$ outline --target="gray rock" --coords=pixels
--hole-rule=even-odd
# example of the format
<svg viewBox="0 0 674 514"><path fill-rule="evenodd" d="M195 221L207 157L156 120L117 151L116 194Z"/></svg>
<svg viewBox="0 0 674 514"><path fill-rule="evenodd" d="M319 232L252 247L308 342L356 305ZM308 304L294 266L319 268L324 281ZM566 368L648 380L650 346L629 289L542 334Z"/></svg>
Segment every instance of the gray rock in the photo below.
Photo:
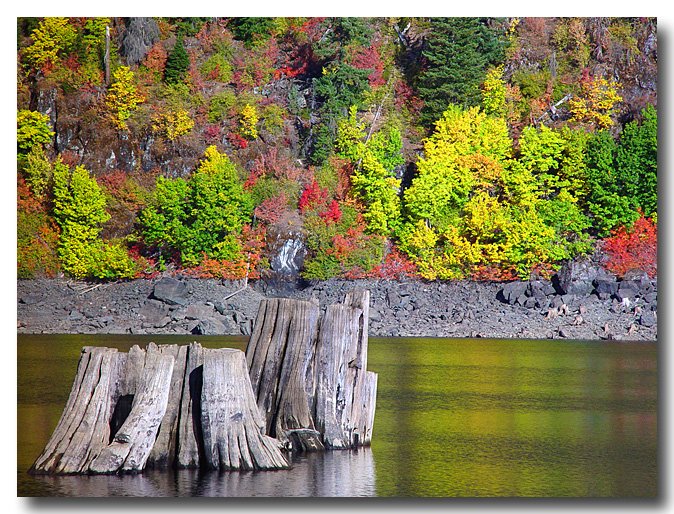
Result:
<svg viewBox="0 0 674 514"><path fill-rule="evenodd" d="M615 295L618 300L621 301L625 299L633 299L638 295L639 291L638 287L635 283L631 281L625 282L621 282Z"/></svg>
<svg viewBox="0 0 674 514"><path fill-rule="evenodd" d="M219 320L212 318L200 320L198 323L191 331L194 335L221 335L228 334L225 325Z"/></svg>
<svg viewBox="0 0 674 514"><path fill-rule="evenodd" d="M139 316L152 327L156 323L165 318L169 314L168 306L157 300L149 299L144 303L139 312Z"/></svg>
<svg viewBox="0 0 674 514"><path fill-rule="evenodd" d="M179 280L169 277L165 277L155 284L152 295L154 298L171 305L186 305L188 302L188 292L186 284Z"/></svg>
<svg viewBox="0 0 674 514"><path fill-rule="evenodd" d="M500 294L507 304L514 305L519 297L524 296L527 290L528 286L528 282L518 281L515 281L504 284L500 292Z"/></svg>
<svg viewBox="0 0 674 514"><path fill-rule="evenodd" d="M212 306L204 304L190 304L185 311L185 318L191 320L200 320L211 317L215 312Z"/></svg>
<svg viewBox="0 0 674 514"><path fill-rule="evenodd" d="M656 325L657 321L656 314L652 311L644 311L641 315L639 319L639 324L646 327L652 327Z"/></svg>
<svg viewBox="0 0 674 514"><path fill-rule="evenodd" d="M592 293L594 287L593 282L597 277L599 267L588 259L584 258L564 263L557 276L557 284L562 294L569 294L577 296L586 296Z"/></svg>

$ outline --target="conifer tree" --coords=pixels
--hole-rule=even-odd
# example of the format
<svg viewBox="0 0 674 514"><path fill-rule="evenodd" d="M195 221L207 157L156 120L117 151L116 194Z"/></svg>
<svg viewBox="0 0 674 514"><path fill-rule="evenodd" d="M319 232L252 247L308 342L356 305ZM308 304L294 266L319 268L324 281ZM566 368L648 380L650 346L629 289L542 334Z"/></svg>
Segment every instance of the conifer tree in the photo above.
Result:
<svg viewBox="0 0 674 514"><path fill-rule="evenodd" d="M424 103L421 118L422 123L429 127L440 117L450 103L466 107L479 105L481 98L480 87L489 66L498 64L503 58L503 44L499 39L495 30L488 27L484 18L431 18L431 31L426 41L426 46L422 53L427 63L425 68L418 77L417 89Z"/></svg>
<svg viewBox="0 0 674 514"><path fill-rule="evenodd" d="M185 49L182 36L178 36L176 43L166 62L165 71L165 79L166 83L171 84L182 82L189 67L190 63L189 57Z"/></svg>

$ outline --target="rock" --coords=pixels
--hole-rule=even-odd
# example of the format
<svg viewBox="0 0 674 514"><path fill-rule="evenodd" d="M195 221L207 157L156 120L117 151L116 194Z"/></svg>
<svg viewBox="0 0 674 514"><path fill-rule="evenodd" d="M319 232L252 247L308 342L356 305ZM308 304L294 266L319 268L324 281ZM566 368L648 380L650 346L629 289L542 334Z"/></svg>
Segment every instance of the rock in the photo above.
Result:
<svg viewBox="0 0 674 514"><path fill-rule="evenodd" d="M226 335L227 331L225 325L220 321L216 319L212 318L207 318L199 321L197 325L191 330L192 334L199 335Z"/></svg>
<svg viewBox="0 0 674 514"><path fill-rule="evenodd" d="M560 293L578 296L586 296L592 293L594 287L593 282L597 277L599 267L586 258L565 262L556 277L557 277L556 283Z"/></svg>
<svg viewBox="0 0 674 514"><path fill-rule="evenodd" d="M564 328L560 328L559 331L559 336L563 338L570 338L572 337L570 333Z"/></svg>
<svg viewBox="0 0 674 514"><path fill-rule="evenodd" d="M655 312L651 311L646 311L641 314L639 321L639 325L647 327L654 327L657 323L657 318Z"/></svg>
<svg viewBox="0 0 674 514"><path fill-rule="evenodd" d="M502 298L502 300L511 305L514 305L519 297L525 296L528 286L528 282L519 281L515 281L504 284L502 288L499 293Z"/></svg>
<svg viewBox="0 0 674 514"><path fill-rule="evenodd" d="M139 311L139 315L148 325L152 326L156 323L158 323L166 317L169 313L168 306L158 300L151 299L146 301Z"/></svg>
<svg viewBox="0 0 674 514"><path fill-rule="evenodd" d="M208 318L212 316L215 312L212 306L204 304L192 304L187 307L185 314L185 319L192 320L200 320Z"/></svg>
<svg viewBox="0 0 674 514"><path fill-rule="evenodd" d="M395 290L391 289L390 288L387 292L387 301L389 308L395 308L400 306L401 304L402 299L400 294L398 294Z"/></svg>
<svg viewBox="0 0 674 514"><path fill-rule="evenodd" d="M600 278L596 278L593 283L594 285L594 291L601 299L603 294L609 297L616 293L618 288L618 284L615 279L615 277L612 278L608 277L604 277Z"/></svg>
<svg viewBox="0 0 674 514"><path fill-rule="evenodd" d="M639 292L638 285L631 281L624 281L619 284L618 290L615 295L618 300L622 301L626 299L632 299L636 297Z"/></svg>
<svg viewBox="0 0 674 514"><path fill-rule="evenodd" d="M169 277L165 277L155 284L152 295L152 297L170 305L186 305L188 302L188 292L186 284L179 280Z"/></svg>
<svg viewBox="0 0 674 514"><path fill-rule="evenodd" d="M19 303L27 305L34 305L39 303L42 301L42 297L39 296L35 294L27 294L19 298Z"/></svg>

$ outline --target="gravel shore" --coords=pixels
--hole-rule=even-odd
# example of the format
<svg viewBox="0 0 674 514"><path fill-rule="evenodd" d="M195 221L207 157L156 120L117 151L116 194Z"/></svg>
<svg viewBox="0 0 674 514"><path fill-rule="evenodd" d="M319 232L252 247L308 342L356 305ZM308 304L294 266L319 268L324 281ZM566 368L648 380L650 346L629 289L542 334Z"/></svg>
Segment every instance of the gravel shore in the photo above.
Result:
<svg viewBox="0 0 674 514"><path fill-rule="evenodd" d="M56 279L19 280L17 284L17 333L167 334L250 335L260 300L265 297L287 297L318 301L323 308L329 304L342 301L347 291L357 287L371 290L371 304L369 334L373 337L464 337L601 340L657 341L657 280L650 281L627 296L616 289L616 293L564 294L548 282L482 283L466 281L445 282L354 280L333 280L309 284L252 282L242 289L242 283L177 276L99 284Z"/></svg>

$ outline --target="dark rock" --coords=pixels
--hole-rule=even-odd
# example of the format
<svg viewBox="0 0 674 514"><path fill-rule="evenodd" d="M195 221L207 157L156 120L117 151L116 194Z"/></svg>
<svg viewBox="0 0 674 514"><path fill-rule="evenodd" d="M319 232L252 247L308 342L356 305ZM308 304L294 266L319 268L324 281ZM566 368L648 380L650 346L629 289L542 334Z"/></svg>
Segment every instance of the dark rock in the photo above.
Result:
<svg viewBox="0 0 674 514"><path fill-rule="evenodd" d="M19 303L21 303L27 305L32 305L40 303L42 301L42 297L39 296L34 294L27 294L19 298Z"/></svg>
<svg viewBox="0 0 674 514"><path fill-rule="evenodd" d="M560 328L559 331L559 336L563 338L570 338L572 337L570 333L564 328Z"/></svg>
<svg viewBox="0 0 674 514"><path fill-rule="evenodd" d="M188 293L186 284L179 280L169 277L165 277L155 284L152 295L156 299L171 305L186 305L188 302Z"/></svg>
<svg viewBox="0 0 674 514"><path fill-rule="evenodd" d="M657 300L657 292L653 291L654 292L650 292L644 295L643 298L646 303L651 303Z"/></svg>
<svg viewBox="0 0 674 514"><path fill-rule="evenodd" d="M618 288L618 283L613 278L613 280L606 278L598 278L594 280L594 291L601 299L603 294L609 297L617 292Z"/></svg>
<svg viewBox="0 0 674 514"><path fill-rule="evenodd" d="M387 301L389 308L395 308L400 306L401 304L402 299L400 294L398 294L395 290L391 289L390 288L387 292Z"/></svg>
<svg viewBox="0 0 674 514"><path fill-rule="evenodd" d="M618 300L621 301L625 299L633 299L638 295L639 291L638 286L634 282L630 281L624 281L619 284L618 290L615 295Z"/></svg>
<svg viewBox="0 0 674 514"><path fill-rule="evenodd" d="M557 276L556 284L560 294L569 294L577 296L586 296L592 293L594 288L593 282L597 277L599 267L588 259L580 259L564 263Z"/></svg>
<svg viewBox="0 0 674 514"><path fill-rule="evenodd" d="M69 315L69 320L74 321L82 320L84 317L82 313L81 313L77 310L72 310Z"/></svg>
<svg viewBox="0 0 674 514"><path fill-rule="evenodd" d="M168 315L168 306L157 300L150 299L146 301L139 311L139 316L152 326L157 323Z"/></svg>
<svg viewBox="0 0 674 514"><path fill-rule="evenodd" d="M550 308L556 308L554 309L561 307L564 303L564 302L561 296L557 296L553 297L549 304Z"/></svg>

